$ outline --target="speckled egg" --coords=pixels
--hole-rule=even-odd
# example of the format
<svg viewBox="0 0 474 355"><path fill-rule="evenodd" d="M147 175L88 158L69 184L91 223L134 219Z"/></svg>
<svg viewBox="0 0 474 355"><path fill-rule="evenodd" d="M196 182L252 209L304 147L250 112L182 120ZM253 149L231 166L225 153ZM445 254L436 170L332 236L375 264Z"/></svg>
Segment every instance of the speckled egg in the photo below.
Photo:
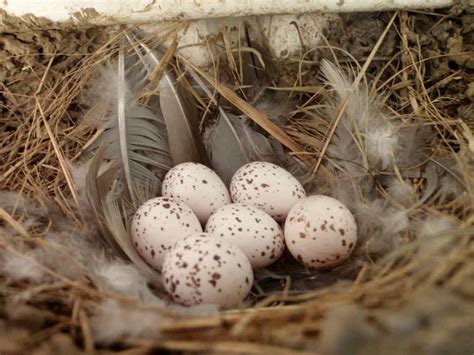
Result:
<svg viewBox="0 0 474 355"><path fill-rule="evenodd" d="M227 241L236 245L245 253L254 269L265 267L276 261L282 254L285 248L283 232L277 222L269 215L263 211L253 206L240 204L230 204L219 208L209 219L206 225L205 231L210 233L218 239Z"/></svg>
<svg viewBox="0 0 474 355"><path fill-rule="evenodd" d="M132 241L139 254L146 262L160 272L166 254L173 245L180 239L197 232L202 232L202 228L198 219L192 210L185 204L179 201L165 197L159 197L147 201L137 210L132 219L131 226L131 235Z"/></svg>
<svg viewBox="0 0 474 355"><path fill-rule="evenodd" d="M349 258L357 243L357 228L355 219L349 210L339 201L331 197L322 195L314 195L297 202L291 209L284 224L284 233L287 246L292 255L300 262L309 268L320 270L332 268L341 264Z"/></svg>
<svg viewBox="0 0 474 355"><path fill-rule="evenodd" d="M175 302L188 306L200 304L216 304L223 308L229 308L239 305L250 292L253 281L253 274L251 266L245 254L236 246L225 241L220 241L206 233L198 233L179 241L166 256L163 266L162 278L165 289Z"/></svg>
<svg viewBox="0 0 474 355"><path fill-rule="evenodd" d="M234 175L231 181L230 188L231 197L234 202L239 203L247 204L255 206L269 214L277 221L283 221L286 217L291 207L299 200L305 197L305 190L298 180L287 171L277 165L267 162L251 162L240 168Z"/></svg>
<svg viewBox="0 0 474 355"><path fill-rule="evenodd" d="M187 203L196 214L201 223L204 225L211 214L221 207L231 202L230 196L227 188L223 182L216 173L204 165L198 163L188 162L177 165L172 168L165 176L162 186L162 195L180 200Z"/></svg>

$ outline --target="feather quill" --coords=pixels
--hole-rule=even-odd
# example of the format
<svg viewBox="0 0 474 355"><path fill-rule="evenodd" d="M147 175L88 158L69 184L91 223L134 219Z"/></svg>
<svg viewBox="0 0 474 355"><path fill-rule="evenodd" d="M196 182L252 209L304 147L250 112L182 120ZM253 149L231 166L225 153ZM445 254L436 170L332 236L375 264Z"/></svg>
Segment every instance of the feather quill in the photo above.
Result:
<svg viewBox="0 0 474 355"><path fill-rule="evenodd" d="M130 169L128 150L128 144L126 114L126 93L125 89L126 88L124 54L122 47L119 52L118 67L117 104L117 119L118 137L118 141L120 152L121 162L123 165L123 169L126 182L133 201L135 199L132 187L132 179Z"/></svg>
<svg viewBox="0 0 474 355"><path fill-rule="evenodd" d="M108 115L101 124L103 132L90 148L94 154L89 163L89 169L86 178L86 187L88 199L95 216L104 241L120 256L133 262L144 274L158 282L155 271L139 257L129 238L129 222L135 210L145 201L156 196L159 192L162 179L172 165L165 122L160 116L159 109L154 111L140 104L136 99L145 87L149 71L152 70L151 66L144 66L138 55L126 56L121 48L119 52L115 71L106 71L106 75L98 80L109 80L116 94L114 99L110 97L110 92L105 89L104 94Z"/></svg>
<svg viewBox="0 0 474 355"><path fill-rule="evenodd" d="M205 162L205 154L198 130L198 126L199 116L193 98L181 86L176 77L171 69L165 67L158 85L160 108L165 122L173 165L188 161L199 162ZM139 39L137 35L128 35L127 38L133 44L138 43L134 47L137 54L141 59L149 78L153 75L156 68L160 66L161 60L157 52L148 47L144 42Z"/></svg>

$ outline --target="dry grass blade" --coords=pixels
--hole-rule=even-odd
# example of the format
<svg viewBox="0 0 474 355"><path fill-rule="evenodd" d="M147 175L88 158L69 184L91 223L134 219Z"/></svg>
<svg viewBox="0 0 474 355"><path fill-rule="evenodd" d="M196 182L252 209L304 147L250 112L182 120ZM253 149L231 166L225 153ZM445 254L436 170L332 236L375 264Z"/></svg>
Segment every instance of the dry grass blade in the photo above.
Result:
<svg viewBox="0 0 474 355"><path fill-rule="evenodd" d="M330 130L327 136L323 147L317 161L312 170L314 175L318 171L327 150L338 125L344 114L344 112L349 102L351 92L349 92L346 97L342 101L338 109L336 117L335 117ZM353 83L352 87L353 89L357 87L365 75L368 68L371 62L378 50L382 44L384 39L399 13L395 13L387 25L384 31L373 48L369 56L359 72Z"/></svg>
<svg viewBox="0 0 474 355"><path fill-rule="evenodd" d="M205 72L188 61L183 59L190 68L202 77L221 94L224 98L261 127L269 134L279 142L293 152L296 156L309 165L313 162L313 158L305 153L304 149L297 144L293 139L287 135L285 131L272 122L265 114L238 96L232 89L212 78Z"/></svg>
<svg viewBox="0 0 474 355"><path fill-rule="evenodd" d="M286 349L282 349L279 347L255 343L238 341L223 341L211 343L199 341L169 341L160 342L160 346L169 350L188 351L212 354L220 354L224 353L229 354L259 354L304 355L315 354L314 352L294 351Z"/></svg>
<svg viewBox="0 0 474 355"><path fill-rule="evenodd" d="M18 221L17 221L7 212L2 208L0 208L0 218L2 219L18 232L21 235L26 238L31 238L29 234Z"/></svg>
<svg viewBox="0 0 474 355"><path fill-rule="evenodd" d="M49 138L50 139L59 162L63 173L70 190L72 196L78 208L80 209L79 199L77 195L76 190L74 186L73 181L65 160L58 143L56 138L53 133L45 116L40 104L38 102L38 109L48 134Z"/></svg>
<svg viewBox="0 0 474 355"><path fill-rule="evenodd" d="M80 309L79 314L79 319L83 336L84 339L85 349L86 354L91 355L95 354L95 346L92 334L88 317L85 311Z"/></svg>
<svg viewBox="0 0 474 355"><path fill-rule="evenodd" d="M47 76L53 62L54 57L52 57L48 64L35 94L36 105L50 140L53 146L56 155L58 159L63 173L72 196L78 208L80 209L79 199L77 195L76 190L73 183L71 175L65 161L63 153L62 153L56 138L53 133L50 127L41 104L38 94L41 90L44 84L45 79ZM81 215L82 223L84 221Z"/></svg>

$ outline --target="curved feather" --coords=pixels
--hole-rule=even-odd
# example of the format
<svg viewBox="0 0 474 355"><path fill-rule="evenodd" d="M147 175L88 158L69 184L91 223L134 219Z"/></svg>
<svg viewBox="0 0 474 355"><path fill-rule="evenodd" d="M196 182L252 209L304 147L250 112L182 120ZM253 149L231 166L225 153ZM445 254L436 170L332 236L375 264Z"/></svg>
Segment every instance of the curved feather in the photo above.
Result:
<svg viewBox="0 0 474 355"><path fill-rule="evenodd" d="M105 170L102 168L106 150L106 148L103 144L97 151L93 158L91 159L88 172L86 176L86 183L87 195L97 220L98 226L105 243L119 256L131 261L158 286L159 282L156 275L156 271L143 261L134 248L129 237L129 226L127 222L134 211L123 199L123 187L115 176L119 166L117 163L109 165ZM147 191L140 188L136 188L135 191Z"/></svg>
<svg viewBox="0 0 474 355"><path fill-rule="evenodd" d="M165 123L158 110L154 111L142 105L136 100L146 80L135 67L141 65L138 56L125 56L121 49L116 63L112 64L116 70L108 69L98 80L109 83L109 88L102 86L103 97L108 114L103 120L100 128L103 132L90 148L94 154L90 161L86 184L87 195L95 215L104 240L118 255L131 261L145 273L149 275L157 273L139 257L130 240L129 233L129 225L132 215L143 202L157 196L164 176L172 165ZM115 93L115 97L109 95L111 91Z"/></svg>
<svg viewBox="0 0 474 355"><path fill-rule="evenodd" d="M199 116L192 97L182 89L171 68L170 70L165 62L162 75L158 85L160 108L165 121L172 160L174 165L184 162L205 162L205 155L198 129ZM140 58L148 75L152 76L156 68L161 65L161 56L155 51L150 48L136 36L128 35L127 38L132 43L137 54Z"/></svg>

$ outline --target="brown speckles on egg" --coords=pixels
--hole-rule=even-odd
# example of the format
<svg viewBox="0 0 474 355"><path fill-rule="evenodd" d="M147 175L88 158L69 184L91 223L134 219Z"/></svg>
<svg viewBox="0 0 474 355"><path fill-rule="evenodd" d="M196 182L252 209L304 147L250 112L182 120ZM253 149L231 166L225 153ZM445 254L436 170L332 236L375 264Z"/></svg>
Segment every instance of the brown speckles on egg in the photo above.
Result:
<svg viewBox="0 0 474 355"><path fill-rule="evenodd" d="M189 234L202 231L199 221L190 208L178 201L168 198L159 197L145 202L137 211L132 218L131 229L131 236L133 244L142 258L155 269L160 270L165 256L170 247L179 239L182 234ZM175 213L183 210L183 214Z"/></svg>
<svg viewBox="0 0 474 355"><path fill-rule="evenodd" d="M250 263L240 249L233 245L221 241L217 242L207 234L200 234L187 237L177 243L167 257L163 266L163 277L165 288L176 302L184 305L207 304L217 304L225 308L238 305L250 291L253 275ZM192 267L182 268L184 262ZM176 261L180 262L181 267L175 265ZM191 245L190 249L183 247ZM181 255L180 260L177 254Z"/></svg>
<svg viewBox="0 0 474 355"><path fill-rule="evenodd" d="M292 205L297 201L305 196L304 190L300 183L288 172L274 164L266 162L252 162L241 167L235 174L232 179L230 186L231 195L234 202L250 204L255 206L270 214L271 216L279 221L283 221Z"/></svg>
<svg viewBox="0 0 474 355"><path fill-rule="evenodd" d="M348 259L357 239L357 229L354 218L348 209L343 206L339 201L327 196L317 195L319 196L311 196L298 202L294 205L289 213L285 223L285 235L286 243L291 254L300 262L310 269L330 269L344 262ZM309 223L315 226L320 226L311 228ZM306 238L301 238L302 232Z"/></svg>
<svg viewBox="0 0 474 355"><path fill-rule="evenodd" d="M162 194L165 196L171 196L186 203L196 214L201 223L204 224L212 213L222 206L231 202L229 193L225 185L215 172L202 164L187 162L178 165L172 168L166 175L162 185ZM179 181L176 177L179 176Z"/></svg>
<svg viewBox="0 0 474 355"><path fill-rule="evenodd" d="M249 257L253 268L260 268L268 266L281 256L285 248L279 248L274 254L272 259L267 251L273 244L284 245L284 239L282 231L279 225L271 217L263 211L252 206L241 204L231 204L223 207L214 213L210 218L206 226L206 232L210 232L221 240L223 239L236 245Z"/></svg>

